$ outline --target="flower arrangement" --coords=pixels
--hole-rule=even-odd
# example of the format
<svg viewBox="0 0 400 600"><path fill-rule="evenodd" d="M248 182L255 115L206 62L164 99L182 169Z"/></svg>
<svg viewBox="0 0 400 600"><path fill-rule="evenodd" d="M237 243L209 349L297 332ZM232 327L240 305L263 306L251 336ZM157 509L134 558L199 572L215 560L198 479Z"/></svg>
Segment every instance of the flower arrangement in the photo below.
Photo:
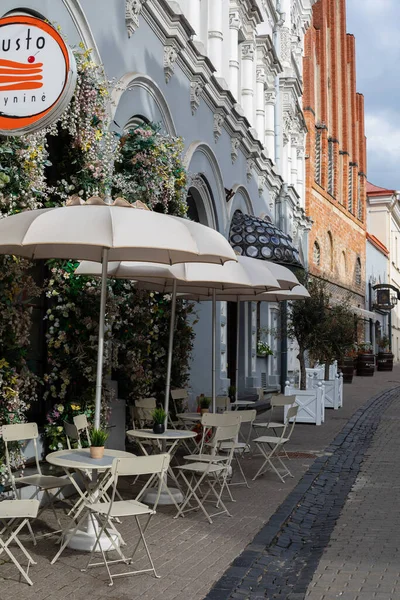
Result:
<svg viewBox="0 0 400 600"><path fill-rule="evenodd" d="M257 355L260 356L264 357L266 356L273 355L273 352L269 345L264 341L262 340L258 340L257 345Z"/></svg>
<svg viewBox="0 0 400 600"><path fill-rule="evenodd" d="M357 344L353 344L353 345L348 347L345 352L345 357L352 358L356 358L359 352L359 350Z"/></svg>
<svg viewBox="0 0 400 600"><path fill-rule="evenodd" d="M390 345L390 340L388 336L386 335L382 335L378 342L379 349L380 347L381 352L383 352L387 351Z"/></svg>
<svg viewBox="0 0 400 600"><path fill-rule="evenodd" d="M372 344L368 342L363 342L365 343L359 343L358 346L358 354L371 354L373 350L372 345Z"/></svg>

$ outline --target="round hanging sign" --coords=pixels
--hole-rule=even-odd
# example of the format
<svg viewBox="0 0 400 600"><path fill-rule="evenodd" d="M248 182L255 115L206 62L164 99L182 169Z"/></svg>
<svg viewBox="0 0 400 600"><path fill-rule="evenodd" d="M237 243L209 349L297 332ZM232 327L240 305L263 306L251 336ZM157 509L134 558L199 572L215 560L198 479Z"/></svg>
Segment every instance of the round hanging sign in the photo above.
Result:
<svg viewBox="0 0 400 600"><path fill-rule="evenodd" d="M44 128L56 120L66 108L74 92L76 81L76 64L73 54L59 33L50 24L34 16L14 14L0 19L0 135L22 135Z"/></svg>

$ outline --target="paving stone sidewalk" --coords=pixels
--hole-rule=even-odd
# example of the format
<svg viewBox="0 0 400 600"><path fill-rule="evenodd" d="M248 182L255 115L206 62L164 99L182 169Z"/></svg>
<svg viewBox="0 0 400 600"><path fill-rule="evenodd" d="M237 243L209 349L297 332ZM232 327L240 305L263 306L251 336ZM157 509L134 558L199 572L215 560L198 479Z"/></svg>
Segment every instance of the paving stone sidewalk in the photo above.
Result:
<svg viewBox="0 0 400 600"><path fill-rule="evenodd" d="M328 410L325 424L320 427L301 424L296 425L289 450L293 452L290 466L295 479L287 479L283 485L272 472L251 483L251 490L240 486L233 490L237 503L228 503L233 517L217 517L211 527L199 513L190 514L184 519L173 520L174 511L167 507L160 508L148 531L148 539L153 557L161 576L158 580L146 574L118 579L112 588L108 587L104 571L95 569L85 573L80 572L86 561L86 555L73 551L67 551L56 565L49 564L57 549L54 539L40 540L35 549L27 538L27 547L38 564L31 566L30 571L34 584L32 588L20 582L15 567L0 557L0 600L88 600L160 600L203 600L215 582L219 581L227 569L252 541L272 516L272 522L283 502L283 517L285 521L292 512L284 502L318 456L324 458L326 446L333 440L355 413L373 394L400 384L400 367L396 367L391 374L377 374L372 378L356 378L351 386L345 386L345 406L338 411ZM138 536L134 524L127 520L123 525L123 534L128 544L128 550L134 546ZM246 459L245 470L250 479L260 465L260 458ZM45 511L42 526L54 525L50 511ZM132 488L125 491L132 497ZM138 568L143 563L139 559Z"/></svg>
<svg viewBox="0 0 400 600"><path fill-rule="evenodd" d="M396 500L397 481L393 485L400 452L397 447L399 419L393 421L393 415L397 415L400 396L400 387L390 391L378 394L357 411L327 449L325 455L318 458L280 508L205 598L209 600L259 600L264 599L289 600L331 600L338 598L343 600L400 599L400 582L397 595L391 595L398 579L400 570L396 567L398 539L400 532L400 509L395 511L393 524L388 518L390 507ZM390 428L387 415L376 432L382 416L388 407L393 407L386 414L392 416ZM318 568L318 562L333 533L332 542ZM381 500L381 491L387 491L385 499ZM344 506L345 510L338 524L336 523ZM395 527L390 537L390 522ZM361 463L365 459L365 464L360 474ZM353 493L349 496L352 487L357 480ZM388 575L381 573L387 567Z"/></svg>

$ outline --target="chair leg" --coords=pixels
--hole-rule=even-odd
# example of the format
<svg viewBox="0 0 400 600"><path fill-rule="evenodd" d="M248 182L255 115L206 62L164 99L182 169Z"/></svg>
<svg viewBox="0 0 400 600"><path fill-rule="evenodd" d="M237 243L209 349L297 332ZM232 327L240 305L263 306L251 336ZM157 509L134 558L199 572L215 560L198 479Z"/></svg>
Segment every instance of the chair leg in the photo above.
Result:
<svg viewBox="0 0 400 600"><path fill-rule="evenodd" d="M138 517L139 516L135 516L136 521L138 529L139 529L140 536L144 546L150 563L153 571L156 578L160 578L161 577L157 574L150 552L147 543L145 539L144 534L150 522L152 515L149 515L149 517L147 521L144 529L142 531ZM133 557L136 551L138 546L136 546L131 558L133 561Z"/></svg>
<svg viewBox="0 0 400 600"><path fill-rule="evenodd" d="M34 585L28 574L30 564L36 564L32 558L22 545L17 536L19 532L28 521L27 519L24 519L17 527L5 543L0 537L0 556L3 551L7 554L29 585ZM18 561L14 556L11 551L8 547L13 540L15 541L28 559L28 564L26 572L22 567Z"/></svg>
<svg viewBox="0 0 400 600"><path fill-rule="evenodd" d="M52 560L50 564L54 564L62 553L72 538L76 533L79 528L83 523L85 519L88 515L89 511L88 510L76 524L73 530L65 537L64 541L59 550Z"/></svg>

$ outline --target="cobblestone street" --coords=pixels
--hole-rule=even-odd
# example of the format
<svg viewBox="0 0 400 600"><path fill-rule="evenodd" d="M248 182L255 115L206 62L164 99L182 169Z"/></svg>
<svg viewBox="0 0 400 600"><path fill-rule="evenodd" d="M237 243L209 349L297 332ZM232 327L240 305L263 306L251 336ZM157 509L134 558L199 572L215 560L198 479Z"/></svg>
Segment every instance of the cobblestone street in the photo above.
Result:
<svg viewBox="0 0 400 600"><path fill-rule="evenodd" d="M117 580L112 588L108 588L105 573L101 568L81 573L86 555L67 550L55 566L49 562L56 550L54 539L40 540L35 550L28 540L27 545L38 564L31 566L30 573L34 583L33 589L19 582L14 567L5 562L1 566L0 600L11 598L43 600L52 599L84 600L89 596L95 600L113 599L118 600L191 600L241 598L274 598L299 600L309 593L311 600L346 598L362 575L371 574L362 587L371 595L360 596L361 600L392 597L372 594L377 591L388 594L398 572L390 570L390 557L396 554L395 537L380 553L385 534L397 521L389 523L383 529L375 520L376 514L384 516L394 504L392 496L380 500L379 513L375 509L380 489L393 489L391 473L396 473L396 399L400 393L398 389L386 394L384 390L400 384L400 369L396 368L392 374L376 373L374 379L356 378L352 386L345 386L345 406L338 411L328 410L326 423L320 427L297 424L290 448L291 468L295 476L283 484L270 472L251 484L250 491L242 486L234 488L235 504L230 504L233 518L217 517L210 526L198 512L174 521L171 508L161 507L149 530L148 539L161 579L157 580L147 574ZM133 525L125 521L123 532L129 548L134 545L137 534ZM381 571L377 556L383 554L391 581L385 576L378 587L376 571ZM254 458L246 462L245 470L250 475L258 469L260 458ZM337 525L335 524L355 480L355 485ZM374 439L374 433L382 413L383 418ZM357 495L373 492L368 499ZM380 527L380 539L376 539L376 527ZM374 514L368 514L368 507L374 508ZM331 546L324 552L331 536ZM45 519L52 522L47 510ZM362 457L365 461L359 474ZM377 472L381 480L374 481ZM346 538L338 534L346 531ZM362 560L368 556L368 564Z"/></svg>

